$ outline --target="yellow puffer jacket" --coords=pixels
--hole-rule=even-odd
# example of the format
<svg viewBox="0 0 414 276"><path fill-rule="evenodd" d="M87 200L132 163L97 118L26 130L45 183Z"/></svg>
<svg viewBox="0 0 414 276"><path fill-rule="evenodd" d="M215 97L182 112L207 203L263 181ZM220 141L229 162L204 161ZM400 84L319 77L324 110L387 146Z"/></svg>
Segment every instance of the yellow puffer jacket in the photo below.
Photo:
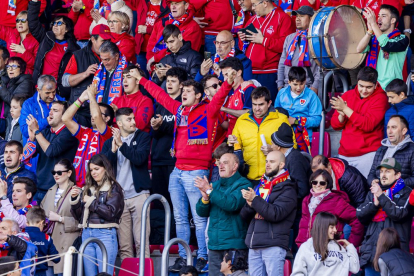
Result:
<svg viewBox="0 0 414 276"><path fill-rule="evenodd" d="M233 130L232 134L236 136L239 143L234 145L234 149L237 150L242 149L244 161L249 165L249 172L247 176L249 180L259 180L265 172L265 162L266 158L261 149L262 144L260 135L264 134L267 144L271 146L271 135L279 128L282 123L286 123L290 126L287 115L277 112L269 112L264 118L260 126L255 121L251 112L246 113L239 117ZM292 129L294 148L297 148L295 136Z"/></svg>

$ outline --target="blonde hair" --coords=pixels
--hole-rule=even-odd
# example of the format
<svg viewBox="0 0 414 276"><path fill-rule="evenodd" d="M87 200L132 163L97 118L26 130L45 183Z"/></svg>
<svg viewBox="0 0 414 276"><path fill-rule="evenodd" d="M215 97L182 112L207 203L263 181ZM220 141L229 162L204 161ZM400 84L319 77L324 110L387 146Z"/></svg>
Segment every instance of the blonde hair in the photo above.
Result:
<svg viewBox="0 0 414 276"><path fill-rule="evenodd" d="M130 26L130 20L129 16L125 13L120 11L114 11L109 14L108 18L112 16L115 16L124 26L122 27L122 31L125 32L127 32L129 30Z"/></svg>

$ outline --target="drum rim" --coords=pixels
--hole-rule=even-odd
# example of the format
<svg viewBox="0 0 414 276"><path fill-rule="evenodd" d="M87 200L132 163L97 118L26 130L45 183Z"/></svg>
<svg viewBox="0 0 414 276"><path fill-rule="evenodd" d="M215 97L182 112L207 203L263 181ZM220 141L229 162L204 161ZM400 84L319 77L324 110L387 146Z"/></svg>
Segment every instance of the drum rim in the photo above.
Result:
<svg viewBox="0 0 414 276"><path fill-rule="evenodd" d="M329 40L326 36L328 33L327 27L328 27L334 13L338 9L345 6L353 9L360 15L359 17L363 23L363 27L365 32L367 31L366 25L364 20L357 8L355 6L347 5L340 5L335 7L331 7L331 9L325 24L323 28L324 28L323 33L323 43L325 47L328 57L330 60L337 68L329 69L325 68L324 66L320 64L320 58L316 58L315 54L313 58L319 66L327 70L343 69L348 70L352 70L357 68L361 65L365 58L366 53L362 53L361 62L357 65L352 68L346 68L337 63L333 57L329 45ZM328 7L324 7L317 11L312 18L309 24L308 31L308 41L310 44L310 48L314 49L312 40L310 36L312 32L311 28L312 28L314 21L319 13L325 8L330 8Z"/></svg>

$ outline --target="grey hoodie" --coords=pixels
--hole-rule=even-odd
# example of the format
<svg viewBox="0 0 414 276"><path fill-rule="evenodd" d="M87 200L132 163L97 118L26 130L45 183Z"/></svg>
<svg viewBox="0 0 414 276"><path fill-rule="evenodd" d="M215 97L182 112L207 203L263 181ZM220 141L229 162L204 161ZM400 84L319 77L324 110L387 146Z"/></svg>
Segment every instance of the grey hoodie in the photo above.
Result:
<svg viewBox="0 0 414 276"><path fill-rule="evenodd" d="M236 271L233 273L226 276L248 276L248 274L247 274L243 271L241 270L237 270L239 271Z"/></svg>
<svg viewBox="0 0 414 276"><path fill-rule="evenodd" d="M321 261L321 256L315 252L313 245L313 239L309 238L306 242L301 245L295 259L293 269L291 276L301 275L306 276L348 276L350 272L355 274L355 273L359 272L360 267L358 253L353 244L350 244L345 248L341 246L340 249L337 243L331 240L328 244L328 257L323 261Z"/></svg>
<svg viewBox="0 0 414 276"><path fill-rule="evenodd" d="M389 140L388 138L383 139L381 142L382 145L388 148L384 155L383 160L386 158L393 157L396 151L400 149L404 144L409 143L413 143L412 139L411 139L410 135L406 134L404 140L402 141L397 145L392 145Z"/></svg>

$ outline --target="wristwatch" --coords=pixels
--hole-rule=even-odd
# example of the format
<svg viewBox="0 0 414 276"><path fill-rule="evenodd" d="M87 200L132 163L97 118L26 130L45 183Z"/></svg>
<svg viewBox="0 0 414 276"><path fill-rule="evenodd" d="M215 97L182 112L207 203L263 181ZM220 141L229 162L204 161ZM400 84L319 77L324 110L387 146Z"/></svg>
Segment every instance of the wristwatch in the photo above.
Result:
<svg viewBox="0 0 414 276"><path fill-rule="evenodd" d="M208 189L206 192L206 193L209 197L212 191L212 189Z"/></svg>
<svg viewBox="0 0 414 276"><path fill-rule="evenodd" d="M6 200L8 198L7 195L5 195L0 198L2 200Z"/></svg>
<svg viewBox="0 0 414 276"><path fill-rule="evenodd" d="M38 130L35 131L34 134L36 136L42 132L38 129Z"/></svg>
<svg viewBox="0 0 414 276"><path fill-rule="evenodd" d="M63 221L63 217L61 216L60 215L59 222L61 223Z"/></svg>
<svg viewBox="0 0 414 276"><path fill-rule="evenodd" d="M402 32L407 33L411 34L412 32L412 30L408 28L409 29L403 29L405 30Z"/></svg>

